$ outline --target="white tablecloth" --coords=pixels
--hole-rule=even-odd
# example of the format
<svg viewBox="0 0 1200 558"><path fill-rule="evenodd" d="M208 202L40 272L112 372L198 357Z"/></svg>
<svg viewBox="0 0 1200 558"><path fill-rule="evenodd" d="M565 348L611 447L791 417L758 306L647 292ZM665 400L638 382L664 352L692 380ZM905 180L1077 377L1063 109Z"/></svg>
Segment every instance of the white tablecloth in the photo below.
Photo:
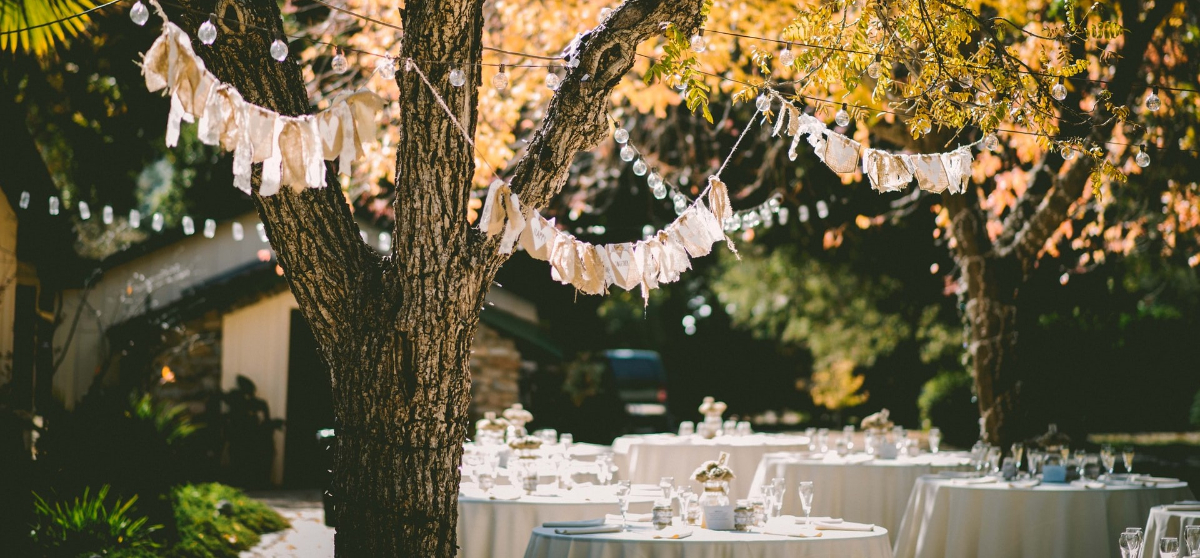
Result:
<svg viewBox="0 0 1200 558"><path fill-rule="evenodd" d="M466 494L460 493L457 529L460 558L503 558L523 556L532 529L547 521L579 520L601 518L608 514L619 514L619 506L616 498L606 489L595 489L602 493L590 500L565 496L523 496L518 500L488 499L467 483L463 489ZM637 496L631 505L631 512L644 513L650 511L653 498Z"/></svg>
<svg viewBox="0 0 1200 558"><path fill-rule="evenodd" d="M1010 488L1008 483L968 484L935 476L920 477L914 487L904 519L896 538L894 553L897 558L970 557L983 558L1082 558L1119 557L1117 537L1125 528L1142 525L1153 506L1190 498L1191 493L1185 483L1169 484L1152 488L1128 485L1094 489L1062 484L1043 484L1033 488Z"/></svg>
<svg viewBox="0 0 1200 558"><path fill-rule="evenodd" d="M803 515L797 489L800 481L812 481L814 485L813 515L836 517L857 522L872 523L883 527L894 533L900 527L912 489L919 477L945 470L967 470L969 458L956 454L926 454L889 460L874 459L864 454L857 454L844 458L832 454L825 458L805 458L789 453L770 453L763 456L749 490L753 493L776 477L786 478L786 490L782 510L784 514Z"/></svg>
<svg viewBox="0 0 1200 558"><path fill-rule="evenodd" d="M722 450L730 454L728 463L736 477L730 484L730 498L734 500L747 497L754 473L763 455L770 452L791 451L807 451L808 437L785 434L755 434L747 436L734 436L705 439L695 436L681 438L671 434L621 436L612 443L622 477L637 483L657 484L662 477L669 476L674 477L676 486L690 481L690 476L703 462L716 459ZM703 488L699 483L692 483L697 492Z"/></svg>
<svg viewBox="0 0 1200 558"><path fill-rule="evenodd" d="M694 527L693 536L676 540L652 539L653 529L643 528L627 532L590 535L556 535L552 529L538 527L530 537L525 558L800 558L888 558L892 556L886 531L878 527L872 532L824 531L820 538L796 538L755 533L714 531Z"/></svg>
<svg viewBox="0 0 1200 558"><path fill-rule="evenodd" d="M1145 527L1145 550L1142 555L1143 558L1159 558L1158 546L1160 538L1167 537L1180 537L1180 556L1184 556L1183 528L1187 526L1200 525L1200 502L1186 504L1157 506L1152 509Z"/></svg>

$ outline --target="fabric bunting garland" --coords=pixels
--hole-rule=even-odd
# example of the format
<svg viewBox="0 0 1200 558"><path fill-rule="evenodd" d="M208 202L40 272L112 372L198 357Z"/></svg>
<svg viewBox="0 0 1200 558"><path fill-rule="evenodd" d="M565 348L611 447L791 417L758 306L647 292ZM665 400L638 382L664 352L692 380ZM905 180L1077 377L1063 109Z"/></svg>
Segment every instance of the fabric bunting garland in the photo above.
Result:
<svg viewBox="0 0 1200 558"><path fill-rule="evenodd" d="M957 194L965 191L973 160L970 149L979 142L960 147L950 152L930 154L894 154L879 150L863 147L859 142L831 130L821 121L805 113L777 92L770 91L772 95L782 101L782 108L772 129L772 136L784 134L793 138L788 154L790 160L795 160L800 139L805 136L817 157L836 173L850 173L859 168L860 158L862 171L869 179L873 189L881 193L899 191L906 187L915 177L921 190L937 194L947 191Z"/></svg>
<svg viewBox="0 0 1200 558"><path fill-rule="evenodd" d="M331 107L315 115L285 116L245 101L236 89L219 81L196 54L186 33L164 17L163 32L143 57L142 71L150 92L165 90L171 97L166 143L170 148L177 144L182 122L196 122L200 141L234 152L233 171L235 187L249 194L251 190L251 163L263 163L262 181L259 193L265 196L275 194L281 186L320 188L325 186L325 160L339 159L339 174L350 174L353 160L364 153L364 145L377 141L375 118L386 102L370 91L361 91L335 98Z"/></svg>

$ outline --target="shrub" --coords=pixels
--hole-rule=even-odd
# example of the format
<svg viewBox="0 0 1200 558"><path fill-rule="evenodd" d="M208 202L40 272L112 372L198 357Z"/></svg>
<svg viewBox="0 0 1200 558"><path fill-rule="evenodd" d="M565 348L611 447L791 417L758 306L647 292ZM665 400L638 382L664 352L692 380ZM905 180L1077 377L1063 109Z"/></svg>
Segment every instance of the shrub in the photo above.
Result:
<svg viewBox="0 0 1200 558"><path fill-rule="evenodd" d="M1195 396L1193 403L1190 410L1190 422L1193 427L1200 428L1200 391L1198 391Z"/></svg>
<svg viewBox="0 0 1200 558"><path fill-rule="evenodd" d="M918 401L922 422L926 421L942 430L944 439L947 444L958 447L969 447L978 437L978 409L972 393L973 379L967 371L942 371L923 385Z"/></svg>
<svg viewBox="0 0 1200 558"><path fill-rule="evenodd" d="M289 527L289 523L274 510L262 503L252 499L239 490L219 483L202 484L177 486L172 492L172 499L180 541L170 548L166 555L175 558L237 558L239 552L250 548L259 542L261 533L278 531Z"/></svg>
<svg viewBox="0 0 1200 558"><path fill-rule="evenodd" d="M85 553L98 553L114 556L154 556L149 551L158 546L149 538L150 534L162 526L148 526L146 517L136 516L134 507L137 497L133 496L123 502L119 499L115 500L110 508L104 504L110 489L106 484L93 497L90 493L90 488L85 488L82 495L71 502L59 502L52 505L35 493L35 522L31 534L35 548L45 556L75 556Z"/></svg>

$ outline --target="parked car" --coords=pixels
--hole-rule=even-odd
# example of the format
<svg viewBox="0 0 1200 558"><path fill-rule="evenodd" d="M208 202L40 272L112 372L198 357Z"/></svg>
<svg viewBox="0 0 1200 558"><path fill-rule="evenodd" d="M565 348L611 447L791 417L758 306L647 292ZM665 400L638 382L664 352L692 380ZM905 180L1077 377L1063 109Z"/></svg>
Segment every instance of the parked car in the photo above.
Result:
<svg viewBox="0 0 1200 558"><path fill-rule="evenodd" d="M627 430L632 433L640 433L670 431L674 426L667 406L668 400L667 377L659 355L656 351L625 349L615 349L604 352L607 363L606 375L610 375L627 417Z"/></svg>

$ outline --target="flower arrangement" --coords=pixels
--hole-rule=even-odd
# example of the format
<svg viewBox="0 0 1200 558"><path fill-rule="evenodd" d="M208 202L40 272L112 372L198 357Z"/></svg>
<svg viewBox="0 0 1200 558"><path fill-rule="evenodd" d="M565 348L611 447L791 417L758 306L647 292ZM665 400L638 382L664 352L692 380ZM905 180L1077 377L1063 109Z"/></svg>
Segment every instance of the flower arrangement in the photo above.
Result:
<svg viewBox="0 0 1200 558"><path fill-rule="evenodd" d="M711 396L705 396L699 408L699 412L707 417L711 416L715 416L718 418L726 411L727 405L723 402L715 401L715 398Z"/></svg>
<svg viewBox="0 0 1200 558"><path fill-rule="evenodd" d="M521 427L533 420L533 415L528 411L524 409L522 404L518 403L514 403L510 408L506 409L503 413L503 417L514 426Z"/></svg>
<svg viewBox="0 0 1200 558"><path fill-rule="evenodd" d="M485 413L484 418L476 422L476 431L503 431L507 429L509 423L506 419L497 417L495 412L490 411Z"/></svg>
<svg viewBox="0 0 1200 558"><path fill-rule="evenodd" d="M893 422L888 419L890 411L885 408L880 411L864 418L861 423L861 430L886 430L893 427Z"/></svg>
<svg viewBox="0 0 1200 558"><path fill-rule="evenodd" d="M704 462L692 475L692 479L699 482L723 481L727 482L735 478L734 472L725 464L729 456L727 452L720 452L718 459Z"/></svg>
<svg viewBox="0 0 1200 558"><path fill-rule="evenodd" d="M531 436L525 436L508 440L508 446L515 451L534 450L539 449L543 443L542 439Z"/></svg>

